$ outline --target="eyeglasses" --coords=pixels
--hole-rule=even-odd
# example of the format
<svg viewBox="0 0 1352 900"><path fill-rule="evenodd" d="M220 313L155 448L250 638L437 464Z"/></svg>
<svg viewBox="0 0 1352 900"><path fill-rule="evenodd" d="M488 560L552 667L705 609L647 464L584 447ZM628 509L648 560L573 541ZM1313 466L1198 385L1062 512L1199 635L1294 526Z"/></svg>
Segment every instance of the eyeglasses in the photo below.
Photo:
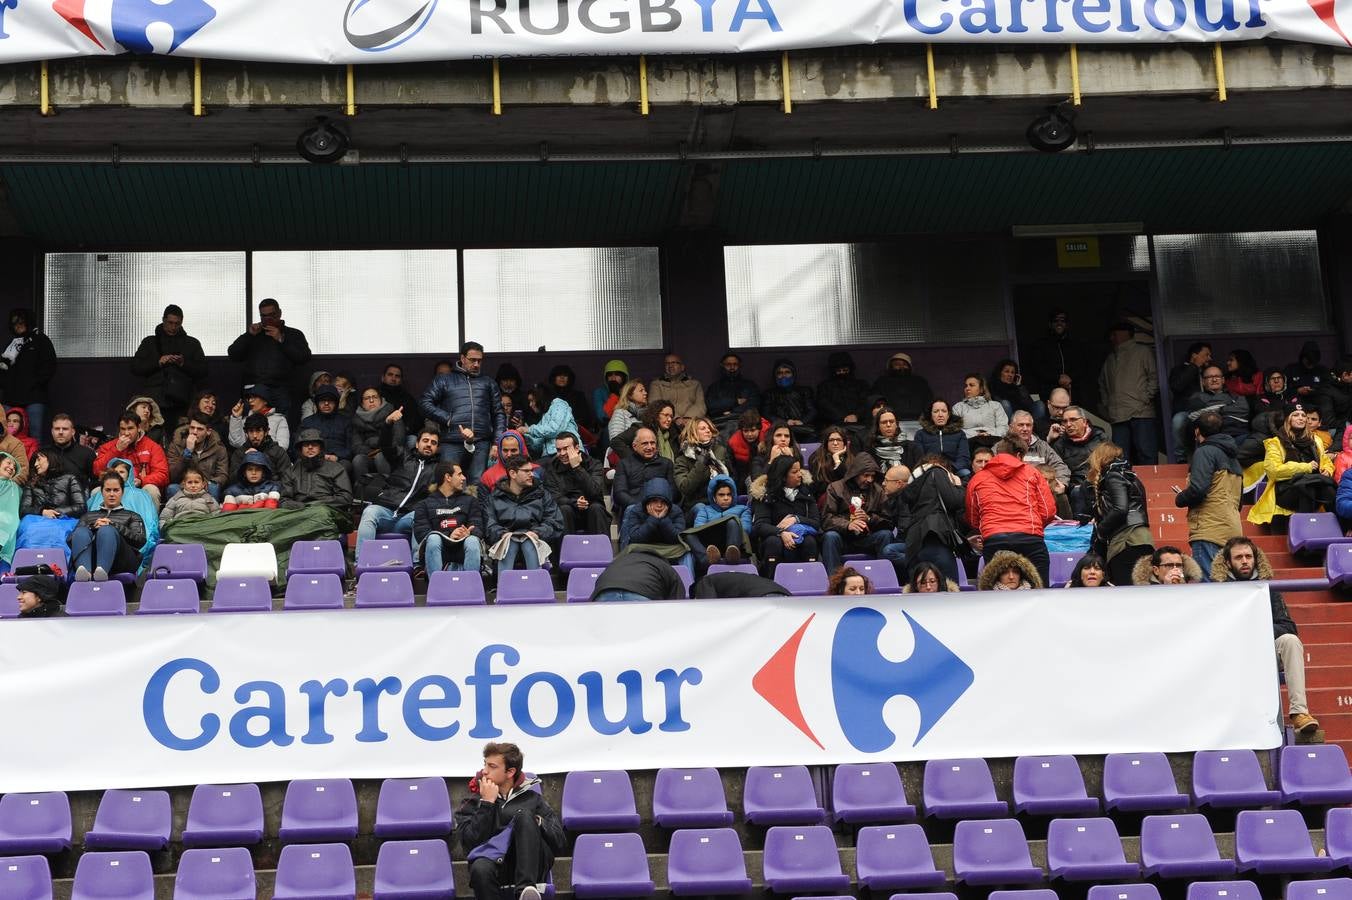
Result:
<svg viewBox="0 0 1352 900"><path fill-rule="evenodd" d="M1066 423L1071 422L1084 421L1084 417L1074 416L1062 416L1062 422Z"/></svg>
<svg viewBox="0 0 1352 900"><path fill-rule="evenodd" d="M1158 568L1167 569L1181 569L1184 567L1184 563L1180 562L1161 562L1158 566Z"/></svg>

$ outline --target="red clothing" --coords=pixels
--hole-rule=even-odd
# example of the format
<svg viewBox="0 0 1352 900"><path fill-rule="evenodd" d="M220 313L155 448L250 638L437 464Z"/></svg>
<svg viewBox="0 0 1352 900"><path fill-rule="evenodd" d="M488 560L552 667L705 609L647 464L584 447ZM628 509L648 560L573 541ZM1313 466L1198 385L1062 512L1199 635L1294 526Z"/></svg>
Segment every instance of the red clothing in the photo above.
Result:
<svg viewBox="0 0 1352 900"><path fill-rule="evenodd" d="M119 450L117 437L106 442L97 449L94 467L95 473L102 474L114 459L123 458L133 462L136 484L143 487L148 484L154 485L162 492L166 490L169 482L168 463L164 452L159 444L142 434L138 440L125 450Z"/></svg>
<svg viewBox="0 0 1352 900"><path fill-rule="evenodd" d="M973 476L967 487L966 504L968 522L985 538L1002 533L1019 533L1042 537L1046 524L1056 518L1056 503L1045 478L1036 468L1009 454L995 455L984 469Z"/></svg>
<svg viewBox="0 0 1352 900"><path fill-rule="evenodd" d="M748 464L757 451L758 447L749 447L746 442L740 430L736 430L728 442L728 448L735 460L744 465ZM763 443L770 429L770 422L762 417L761 428L758 443Z"/></svg>
<svg viewBox="0 0 1352 900"><path fill-rule="evenodd" d="M8 409L5 414L13 413L19 415L21 419L21 424L17 431L13 432L12 436L22 444L26 453L26 461L31 461L32 456L39 448L39 442L30 435L28 415L23 407L16 406Z"/></svg>
<svg viewBox="0 0 1352 900"><path fill-rule="evenodd" d="M1261 372L1257 372L1247 381L1243 380L1236 374L1228 376L1225 380L1225 387L1229 392L1239 396L1256 397L1263 395L1263 376Z"/></svg>

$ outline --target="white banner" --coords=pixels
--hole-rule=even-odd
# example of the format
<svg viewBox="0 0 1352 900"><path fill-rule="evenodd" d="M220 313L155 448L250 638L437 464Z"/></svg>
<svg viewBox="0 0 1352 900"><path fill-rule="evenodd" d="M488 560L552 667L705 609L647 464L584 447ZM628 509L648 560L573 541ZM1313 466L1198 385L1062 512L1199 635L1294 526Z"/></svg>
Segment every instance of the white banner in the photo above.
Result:
<svg viewBox="0 0 1352 900"><path fill-rule="evenodd" d="M1150 43L1172 41L1203 42L1275 38L1352 47L1352 10L1336 0L1169 0L855 0L846 4L815 0L0 0L0 63L130 51L196 57L305 63L367 63L525 56L672 54L710 54L899 42Z"/></svg>
<svg viewBox="0 0 1352 900"><path fill-rule="evenodd" d="M326 777L376 778L473 772L489 739L518 741L533 771L803 763L1060 753L1274 747L1280 742L1277 676L1266 586L1232 585L880 597L857 607L839 598L596 604L16 621L0 624L0 792L87 789Z"/></svg>

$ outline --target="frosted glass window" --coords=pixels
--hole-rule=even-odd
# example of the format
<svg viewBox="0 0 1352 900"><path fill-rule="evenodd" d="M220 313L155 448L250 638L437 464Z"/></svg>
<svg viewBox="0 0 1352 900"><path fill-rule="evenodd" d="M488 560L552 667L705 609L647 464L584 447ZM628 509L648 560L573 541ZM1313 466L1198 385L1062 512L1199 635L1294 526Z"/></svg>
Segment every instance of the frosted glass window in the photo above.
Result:
<svg viewBox="0 0 1352 900"><path fill-rule="evenodd" d="M661 349L662 337L659 256L657 248L583 248L468 250L464 252L465 320L469 338L481 342L489 352L530 352L542 347L560 351L605 351Z"/></svg>
<svg viewBox="0 0 1352 900"><path fill-rule="evenodd" d="M1207 335L1244 332L1296 332L1324 330L1329 323L1321 273L1317 236L1315 231L1287 231L1175 235L1160 235L1152 238L1161 309L1167 333L1178 335Z"/></svg>
<svg viewBox="0 0 1352 900"><path fill-rule="evenodd" d="M152 333L161 320L164 307L174 302L184 310L184 331L200 341L207 356L223 356L231 341L245 329L245 254L241 252L195 252L187 253L59 253L45 255L45 297L43 326L62 358L131 357L142 339Z"/></svg>
<svg viewBox="0 0 1352 900"><path fill-rule="evenodd" d="M455 250L355 250L343 251L254 252L252 277L255 318L258 300L276 298L286 323L303 331L314 354L380 354L417 353L454 355L459 350L457 262Z"/></svg>
<svg viewBox="0 0 1352 900"><path fill-rule="evenodd" d="M998 253L990 243L977 241L916 241L901 244L835 244L732 246L724 248L730 341L734 347L829 346L840 344L896 344L942 340L952 342L998 341L1006 338L1001 268Z"/></svg>

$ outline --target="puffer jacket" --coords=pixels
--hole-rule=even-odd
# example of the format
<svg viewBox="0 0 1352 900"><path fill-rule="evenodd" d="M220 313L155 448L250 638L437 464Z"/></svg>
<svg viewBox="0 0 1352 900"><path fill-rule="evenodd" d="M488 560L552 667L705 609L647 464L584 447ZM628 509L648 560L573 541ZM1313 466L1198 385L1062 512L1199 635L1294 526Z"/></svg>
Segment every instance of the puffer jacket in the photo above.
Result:
<svg viewBox="0 0 1352 900"><path fill-rule="evenodd" d="M752 511L748 504L736 504L737 489L733 479L727 475L717 475L709 480L706 491L706 502L695 504L694 511L693 527L700 527L716 519L730 515L737 516L742 526L743 533L748 536L752 533ZM721 485L732 489L734 499L731 508L723 509L717 506L714 499L714 494Z"/></svg>
<svg viewBox="0 0 1352 900"><path fill-rule="evenodd" d="M820 532L822 527L819 508L810 489L812 480L807 470L803 470L801 484L794 499L788 499L781 490L770 492L767 475L760 475L751 482L748 493L752 508L752 534L758 544L765 539L779 534L778 523L786 516L793 516L802 524L811 526Z"/></svg>
<svg viewBox="0 0 1352 900"><path fill-rule="evenodd" d="M350 442L350 429L351 421L348 416L337 412L327 414L318 412L301 420L300 428L293 438L298 437L301 431L308 429L315 429L319 431L324 440L324 455L333 454L340 460L351 459L352 453Z"/></svg>
<svg viewBox="0 0 1352 900"><path fill-rule="evenodd" d="M952 414L961 418L966 436L970 439L985 434L996 437L1002 437L1008 430L1008 416L1002 404L978 395L971 398L967 398L953 405Z"/></svg>
<svg viewBox="0 0 1352 900"><path fill-rule="evenodd" d="M21 515L41 515L43 510L52 509L63 517L78 518L86 511L87 495L79 480L71 475L49 471L47 476L41 479L34 475L30 483L23 488L20 510Z"/></svg>
<svg viewBox="0 0 1352 900"><path fill-rule="evenodd" d="M159 521L162 529L172 521L187 515L211 515L221 511L220 503L205 490L195 495L182 490L166 503L161 511Z"/></svg>
<svg viewBox="0 0 1352 900"><path fill-rule="evenodd" d="M312 504L320 504L344 509L351 505L353 498L351 480L344 466L340 463L325 459L323 455L313 458L299 458L281 479L286 508L292 508Z"/></svg>
<svg viewBox="0 0 1352 900"><path fill-rule="evenodd" d="M459 444L464 441L458 427L465 426L473 432L475 440L495 440L506 427L505 415L501 405L501 393L495 380L484 375L471 376L458 366L454 371L437 376L423 393L420 404L422 413L441 428L442 442Z"/></svg>
<svg viewBox="0 0 1352 900"><path fill-rule="evenodd" d="M1190 465L1188 485L1175 496L1175 507L1188 508L1189 541L1204 541L1220 545L1241 534L1242 472L1236 457L1237 451L1234 439L1222 432L1205 439L1194 454Z"/></svg>
<svg viewBox="0 0 1352 900"><path fill-rule="evenodd" d="M1056 517L1056 504L1046 480L1036 468L1009 454L1000 453L994 456L982 471L975 474L967 486L966 497L967 522L985 538L1002 533L1018 533L1042 537L1045 525Z"/></svg>
<svg viewBox="0 0 1352 900"><path fill-rule="evenodd" d="M1310 463L1317 459L1320 473L1331 477L1333 473L1333 460L1325 454L1321 441L1312 439L1310 443L1312 452L1309 459L1288 459L1286 445L1281 435L1264 440L1265 455L1263 465L1267 478L1266 486L1258 501L1251 507L1247 517L1251 523L1264 524L1271 521L1275 516L1292 515L1291 511L1281 507L1276 500L1277 482L1311 472Z"/></svg>
<svg viewBox="0 0 1352 900"><path fill-rule="evenodd" d="M1274 639L1286 634L1296 635L1298 630L1284 601L1283 595L1269 586L1269 595L1274 635ZM1226 556L1218 553L1213 560L1210 574L1213 582L1240 581L1233 571ZM1276 577L1267 556L1262 549L1254 546L1255 564L1252 581L1272 581Z"/></svg>
<svg viewBox="0 0 1352 900"><path fill-rule="evenodd" d="M890 530L896 525L889 514L889 505L885 490L881 484L882 475L872 457L866 454L860 454L855 457L847 468L845 478L829 485L825 494L822 519L823 530L831 530L847 534L852 510L852 498L861 497L863 511L867 514L869 531ZM875 477L873 483L865 487L857 483L856 479L863 473L873 473Z"/></svg>
<svg viewBox="0 0 1352 900"><path fill-rule="evenodd" d="M705 500L710 482L710 467L719 475L729 475L731 471L731 459L727 448L715 438L711 444L705 447L686 443L677 455L674 464L676 487L679 493L679 503L686 512L692 511L697 504Z"/></svg>
<svg viewBox="0 0 1352 900"><path fill-rule="evenodd" d="M978 579L978 591L1009 590L998 586L999 578L1003 573L1012 568L1017 570L1021 577L1021 585L1015 590L1030 589L1039 589L1043 587L1040 576L1035 567L1027 558L1013 551L1001 550L994 554L984 568Z"/></svg>
<svg viewBox="0 0 1352 900"><path fill-rule="evenodd" d="M1114 535L1129 528L1148 526L1149 520L1145 489L1127 459L1118 459L1111 463L1100 477L1095 494L1095 509L1098 532L1105 541L1111 542Z"/></svg>
<svg viewBox="0 0 1352 900"><path fill-rule="evenodd" d="M115 509L100 508L86 512L80 517L79 525L93 530L98 519L106 518L132 549L139 549L146 543L147 535L146 523L140 514L124 506L120 506Z"/></svg>
<svg viewBox="0 0 1352 900"><path fill-rule="evenodd" d="M518 495L508 490L509 478L502 478L488 497L484 508L489 546L493 545L507 533L534 531L541 540L547 543L559 540L563 533L564 525L562 515L553 497L537 480Z"/></svg>
<svg viewBox="0 0 1352 900"><path fill-rule="evenodd" d="M272 467L265 454L257 450L250 450L245 453L232 483L226 488L222 498L221 508L225 511L260 509L276 509L280 504L282 487L274 478ZM256 483L248 481L245 476L245 467L255 465L261 467L264 473L262 479Z"/></svg>
<svg viewBox="0 0 1352 900"><path fill-rule="evenodd" d="M624 515L620 531L620 547L624 548L636 543L649 544L681 544L680 533L685 530L685 516L680 507L672 500L671 485L663 478L653 478L645 484L640 501L629 506ZM666 516L656 517L649 514L646 508L647 501L658 498L666 500L670 506Z"/></svg>
<svg viewBox="0 0 1352 900"><path fill-rule="evenodd" d="M574 410L567 399L556 396L550 403L539 421L526 429L525 436L532 458L543 459L554 455L557 451L555 440L560 434L571 433L582 442Z"/></svg>
<svg viewBox="0 0 1352 900"><path fill-rule="evenodd" d="M245 455L252 450L257 450L266 456L274 474L283 478L292 465L290 458L285 449L275 442L270 435L265 437L261 444L256 448L247 445L235 449L231 452L228 472L237 472L243 463Z"/></svg>
<svg viewBox="0 0 1352 900"><path fill-rule="evenodd" d="M622 459L616 469L612 490L612 506L616 516L622 518L624 510L630 505L639 501L644 483L654 478L664 478L670 483L675 480L674 467L671 460L659 455L649 460L643 459L632 453L629 457Z"/></svg>
<svg viewBox="0 0 1352 900"><path fill-rule="evenodd" d="M926 415L921 417L922 427L913 439L922 457L932 454L942 455L952 462L958 473L970 472L971 464L969 443L960 417L954 417L941 429L934 425Z"/></svg>

